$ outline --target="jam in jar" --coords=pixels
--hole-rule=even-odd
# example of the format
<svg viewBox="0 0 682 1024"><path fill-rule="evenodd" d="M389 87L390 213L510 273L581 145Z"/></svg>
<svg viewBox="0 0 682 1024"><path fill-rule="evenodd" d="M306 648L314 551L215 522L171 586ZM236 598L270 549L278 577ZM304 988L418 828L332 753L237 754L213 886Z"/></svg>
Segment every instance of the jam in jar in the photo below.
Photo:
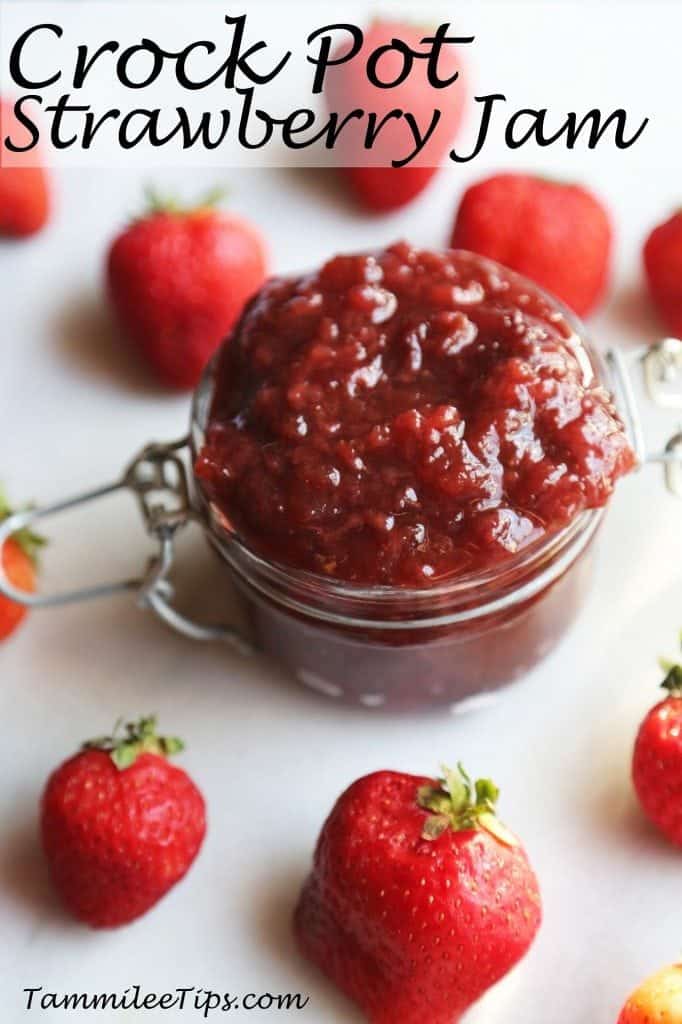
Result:
<svg viewBox="0 0 682 1024"><path fill-rule="evenodd" d="M311 274L270 280L252 301L208 372L195 400L193 439L196 499L208 517L210 538L231 566L250 607L259 643L310 685L329 694L369 705L407 706L456 701L509 681L530 667L555 644L581 605L591 560L591 542L616 481L635 461L597 360L572 314L534 285L498 265L465 251L419 251L401 242L381 252L336 257Z"/></svg>

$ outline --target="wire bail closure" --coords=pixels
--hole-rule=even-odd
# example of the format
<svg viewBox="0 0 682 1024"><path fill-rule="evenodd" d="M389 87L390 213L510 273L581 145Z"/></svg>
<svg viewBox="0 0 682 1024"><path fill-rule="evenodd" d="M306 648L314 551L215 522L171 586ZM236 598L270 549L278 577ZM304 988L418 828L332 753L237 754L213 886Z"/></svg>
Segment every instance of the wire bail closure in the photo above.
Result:
<svg viewBox="0 0 682 1024"><path fill-rule="evenodd" d="M141 576L53 594L31 594L14 587L7 576L0 556L0 594L20 604L37 608L59 606L131 592L140 606L152 609L159 618L176 631L194 640L221 640L241 654L251 654L254 648L233 626L200 624L181 613L172 603L174 595L169 577L174 561L174 542L176 533L192 521L202 524L201 516L193 506L185 463L180 453L189 447L189 437L174 442L148 444L130 463L119 480L62 501L17 512L0 522L0 551L12 534L41 520L125 490L136 495L146 531L157 543L157 550ZM676 497L682 497L682 425L669 439L663 451L648 451L632 380L632 367L640 365L649 400L660 409L682 409L682 339L666 338L653 346L644 346L626 354L613 348L606 353L606 361L612 372L618 406L639 465L660 464L664 467L666 487Z"/></svg>
<svg viewBox="0 0 682 1024"><path fill-rule="evenodd" d="M664 410L682 410L682 340L668 336L653 346L642 346L627 354L612 348L606 354L606 360L614 375L618 404L639 465L658 464L663 465L666 488L677 497L682 497L682 426L671 436L662 451L648 451L632 380L631 367L639 365L642 371L647 397L658 408Z"/></svg>
<svg viewBox="0 0 682 1024"><path fill-rule="evenodd" d="M132 461L118 481L50 505L18 511L0 523L0 553L5 542L16 532L41 520L125 490L132 492L136 496L147 533L157 542L158 549L141 576L54 594L31 594L14 587L7 577L0 557L0 593L15 602L34 608L61 606L124 593L132 593L141 607L151 608L159 618L178 632L194 640L220 640L227 643L242 655L252 653L252 645L232 627L223 625L204 625L191 620L172 605L173 588L168 578L174 562L174 541L176 533L190 522L199 520L191 503L186 468L179 453L189 445L186 437L174 442L148 444Z"/></svg>

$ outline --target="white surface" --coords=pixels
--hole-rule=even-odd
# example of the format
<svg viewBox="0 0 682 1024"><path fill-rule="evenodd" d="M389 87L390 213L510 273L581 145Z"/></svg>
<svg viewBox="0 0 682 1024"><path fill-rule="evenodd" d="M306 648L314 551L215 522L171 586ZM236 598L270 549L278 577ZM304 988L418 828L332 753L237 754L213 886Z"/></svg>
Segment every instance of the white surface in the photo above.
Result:
<svg viewBox="0 0 682 1024"><path fill-rule="evenodd" d="M502 786L501 816L523 836L545 895L545 923L525 963L467 1017L467 1024L613 1022L628 990L651 970L680 956L679 888L681 856L664 845L640 819L628 784L629 756L637 722L657 695L656 654L673 651L681 619L682 506L666 495L657 469L647 469L621 484L603 533L596 584L580 621L554 657L495 704L461 716L438 713L397 717L374 710L346 710L297 686L260 658L245 663L218 647L196 646L173 635L125 600L35 614L12 642L0 650L0 937L0 1002L3 1023L24 1020L22 987L42 984L46 991L117 991L135 983L156 991L191 985L234 992L302 992L311 996L307 1010L289 1017L317 1023L360 1019L322 978L296 956L288 922L321 823L338 793L358 775L384 766L429 774L441 759L462 759L472 771L490 773ZM111 478L145 440L177 436L186 428L188 400L157 393L129 359L107 321L100 290L103 252L110 237L139 205L141 174L71 171L60 174L57 216L47 232L33 242L0 246L2 337L0 353L0 474L14 495L49 500ZM84 737L99 733L118 717L151 710L189 742L181 761L205 791L211 820L204 851L186 880L138 924L110 933L91 933L65 918L50 894L35 837L37 802L46 776ZM234 208L260 222L270 239L275 270L311 265L334 251L383 243L402 235L429 246L445 243L459 188L494 164L490 161L442 173L434 187L410 208L384 220L366 219L350 208L331 178L289 171L229 174ZM617 267L610 300L591 328L601 345L650 340L660 330L640 293L639 249L647 229L680 201L679 176L662 151L651 158L661 165L652 182L632 179L626 154L594 165L588 180L607 197L618 227ZM135 568L148 549L134 518L119 517L117 506L105 504L79 519L54 521L44 584ZM186 552L196 587L216 577L198 536ZM216 178L193 171L156 173L156 180L193 192ZM200 1020L199 1014L99 1014L100 1020ZM240 1013L233 1019L282 1020L282 1013ZM65 1019L57 1011L33 1017L51 1022Z"/></svg>

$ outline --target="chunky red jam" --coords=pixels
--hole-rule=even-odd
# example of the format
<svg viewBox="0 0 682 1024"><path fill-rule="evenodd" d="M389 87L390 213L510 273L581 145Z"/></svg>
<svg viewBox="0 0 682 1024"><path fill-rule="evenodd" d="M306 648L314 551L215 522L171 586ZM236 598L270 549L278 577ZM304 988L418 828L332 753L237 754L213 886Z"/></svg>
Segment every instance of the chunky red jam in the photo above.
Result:
<svg viewBox="0 0 682 1024"><path fill-rule="evenodd" d="M583 510L605 504L617 479L635 462L610 396L597 379L586 350L556 303L509 272L470 253L418 251L402 243L377 253L335 257L311 275L270 280L253 300L219 358L213 408L195 471L207 496L248 546L271 560L346 581L404 586L421 586L491 567L565 524Z"/></svg>

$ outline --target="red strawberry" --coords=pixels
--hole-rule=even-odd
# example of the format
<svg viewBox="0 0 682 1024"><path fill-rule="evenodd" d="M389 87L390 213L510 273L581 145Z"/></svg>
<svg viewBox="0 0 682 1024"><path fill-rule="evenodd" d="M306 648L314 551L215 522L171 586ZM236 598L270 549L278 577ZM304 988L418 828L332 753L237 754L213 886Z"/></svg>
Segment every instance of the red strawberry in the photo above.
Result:
<svg viewBox="0 0 682 1024"><path fill-rule="evenodd" d="M342 794L323 827L316 849L312 871L303 889L295 916L295 931L303 954L316 963L344 992L357 1002L373 1024L454 1024L471 1004L510 970L529 949L541 921L541 907L537 881L520 844L493 816L498 790L489 780L479 780L473 787L461 767L457 773L446 770L441 781L383 770L360 779Z"/></svg>
<svg viewBox="0 0 682 1024"><path fill-rule="evenodd" d="M181 741L157 736L154 717L127 724L125 734L92 741L51 775L43 795L41 811L42 839L53 881L68 911L91 927L112 927L125 924L145 913L186 873L198 853L205 834L205 807L202 795L185 772L169 763L167 757L183 748Z"/></svg>
<svg viewBox="0 0 682 1024"><path fill-rule="evenodd" d="M682 846L682 665L671 665L662 686L669 694L648 713L639 730L634 750L632 769L633 782L641 805L646 815L672 843Z"/></svg>
<svg viewBox="0 0 682 1024"><path fill-rule="evenodd" d="M366 72L367 60L374 51L397 38L417 52L426 53L429 45L423 42L425 37L433 36L433 31L396 20L377 19L365 32L363 45L358 54L347 62L328 68L325 81L325 97L329 111L341 114L341 119L355 109L376 113L379 121L396 109L411 113L423 132L429 127L435 109L441 110L441 117L430 139L421 152L405 167L391 167L391 160L405 158L414 149L414 141L405 120L390 119L380 131L370 153L363 147L366 122L350 121L339 137L336 150L340 158L346 157L350 165L341 169L356 197L367 209L383 212L399 208L414 199L427 185L438 169L450 146L460 124L466 95L461 70L461 51L451 44L443 45L438 64L438 75L443 81L460 72L458 79L444 89L435 89L427 79L427 61L415 58L411 71L404 82L391 88L379 88L370 81ZM403 66L403 56L394 50L384 54L377 63L377 73L382 81L395 81ZM338 59L348 52L348 42L344 42L332 55L331 60Z"/></svg>
<svg viewBox="0 0 682 1024"><path fill-rule="evenodd" d="M30 166L28 162L33 156L13 153L4 146L4 139L9 136L15 144L23 145L29 138L27 130L16 120L12 103L0 101L0 197L0 234L19 237L33 234L39 231L48 220L50 208L49 189L46 170L41 166Z"/></svg>
<svg viewBox="0 0 682 1024"><path fill-rule="evenodd" d="M4 571L10 583L17 589L31 593L36 590L37 549L44 544L44 539L25 529L13 535L4 545L1 553ZM17 628L26 616L28 608L0 595L0 641L7 639ZM1 489L0 492L0 522L13 513Z"/></svg>
<svg viewBox="0 0 682 1024"><path fill-rule="evenodd" d="M645 270L651 295L668 329L675 336L682 337L682 210L654 229L649 236L645 244L643 254Z"/></svg>
<svg viewBox="0 0 682 1024"><path fill-rule="evenodd" d="M125 229L113 242L108 255L108 284L111 300L124 330L163 384L171 388L189 389L197 384L205 364L236 321L246 301L261 285L267 272L264 244L258 231L244 219L214 209L215 195L194 209L185 209L153 199L151 212Z"/></svg>
<svg viewBox="0 0 682 1024"><path fill-rule="evenodd" d="M641 985L629 998L618 1019L618 1024L680 1024L682 1020L682 964L676 964L658 972Z"/></svg>
<svg viewBox="0 0 682 1024"><path fill-rule="evenodd" d="M509 173L493 176L470 187L464 194L457 213L451 240L452 247L470 250L495 260L528 277L561 300L579 315L584 316L593 310L604 293L609 278L612 232L609 215L600 201L584 188L527 175Z"/></svg>

